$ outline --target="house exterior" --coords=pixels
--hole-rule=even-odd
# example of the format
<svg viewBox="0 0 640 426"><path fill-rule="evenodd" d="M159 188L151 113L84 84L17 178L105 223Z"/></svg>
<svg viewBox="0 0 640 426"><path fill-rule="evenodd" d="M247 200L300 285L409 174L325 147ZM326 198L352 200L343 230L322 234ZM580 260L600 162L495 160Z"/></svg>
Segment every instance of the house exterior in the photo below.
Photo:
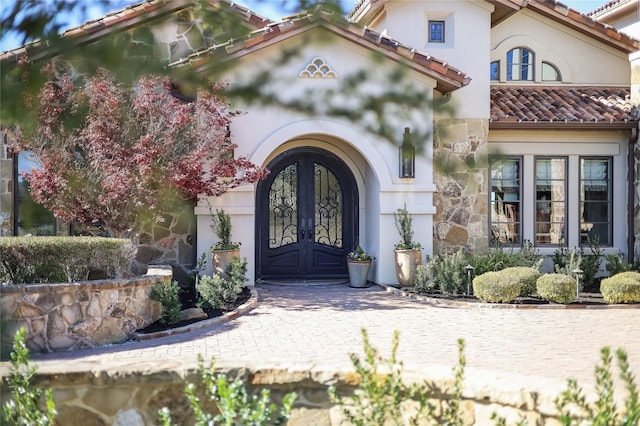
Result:
<svg viewBox="0 0 640 426"><path fill-rule="evenodd" d="M242 241L241 255L249 261L249 280L324 280L346 277L345 255L359 244L375 257L369 279L377 283L396 283L393 249L399 238L392 214L404 205L413 216L414 240L421 243L426 256L462 248L483 252L494 242L518 246L529 240L546 256L561 246L576 247L596 238L607 253L619 253L629 259L640 256L640 164L631 62L640 45L635 39L553 0L436 1L360 0L344 21L321 9L275 21L257 16L241 6L231 6L255 30L245 37L228 41L202 35L196 48L184 34L184 10L190 3L152 1L96 21L108 27L111 21L143 26L145 14L165 10L166 18L153 22L154 34L166 46L167 60L176 70L193 70L229 82L231 87L247 84L270 73L264 88L272 98L272 103L233 101L242 114L234 118L230 132L240 154L271 171L266 180L232 190L219 198L202 198L194 209L196 238L190 240L170 230L155 241L172 251L179 242L192 257L207 251L216 240L210 228L212 210L223 209L232 216L234 241ZM387 105L360 115L369 100L400 92L415 94L416 105ZM416 149L415 157L401 150L406 140ZM92 28L79 27L74 34L86 36ZM158 252L152 257L172 257ZM189 263L184 254L179 263Z"/></svg>

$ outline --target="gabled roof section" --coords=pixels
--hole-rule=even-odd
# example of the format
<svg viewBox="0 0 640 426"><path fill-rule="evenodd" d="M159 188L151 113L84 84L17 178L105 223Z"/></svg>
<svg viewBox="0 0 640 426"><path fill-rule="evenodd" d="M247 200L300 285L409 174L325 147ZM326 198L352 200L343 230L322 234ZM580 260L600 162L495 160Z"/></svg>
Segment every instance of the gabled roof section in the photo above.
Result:
<svg viewBox="0 0 640 426"><path fill-rule="evenodd" d="M80 44L90 43L117 32L124 31L149 22L195 6L194 0L147 0L143 2L128 6L121 10L109 13L103 17L85 23L79 26L63 31L62 36ZM42 57L55 56L56 53L43 43L39 41L35 41L18 48L7 51L0 55L0 62L8 61L13 62L28 54L31 59L38 59ZM274 21L255 13L246 7L238 5L229 0L208 0L209 5L213 8L220 8L224 7L237 13L250 27L261 28Z"/></svg>
<svg viewBox="0 0 640 426"><path fill-rule="evenodd" d="M525 7L535 11L556 21L567 25L582 33L592 37L606 44L628 53L634 52L640 49L640 42L636 40L608 25L600 22L585 14L571 8L566 5L555 0L530 0Z"/></svg>
<svg viewBox="0 0 640 426"><path fill-rule="evenodd" d="M330 13L320 9L311 12L298 14L268 25L264 28L253 32L245 38L238 40L231 40L226 43L213 46L208 49L195 53L184 59L170 64L170 66L190 65L194 69L206 68L211 65L213 58L232 59L246 55L252 52L281 42L318 27L322 27L338 36L371 50L379 52L392 60L405 63L417 71L433 78L437 81L436 90L445 94L469 84L471 80L466 74L443 61L404 45L389 37L362 27L349 23L343 19L337 19Z"/></svg>
<svg viewBox="0 0 640 426"><path fill-rule="evenodd" d="M621 128L633 128L637 126L636 107L630 100L630 92L629 88L609 87L564 87L552 86L542 87L520 86L491 86L490 128L528 129L533 128L555 128L562 129L588 126L602 129Z"/></svg>
<svg viewBox="0 0 640 426"><path fill-rule="evenodd" d="M556 0L485 0L494 6L494 11L492 15L492 25L499 23L523 9L528 9L533 11L602 42L619 50L630 53L640 50L640 42L616 30L612 27L596 20L590 16L582 13ZM349 15L349 19L358 22L378 15L389 0L360 0Z"/></svg>

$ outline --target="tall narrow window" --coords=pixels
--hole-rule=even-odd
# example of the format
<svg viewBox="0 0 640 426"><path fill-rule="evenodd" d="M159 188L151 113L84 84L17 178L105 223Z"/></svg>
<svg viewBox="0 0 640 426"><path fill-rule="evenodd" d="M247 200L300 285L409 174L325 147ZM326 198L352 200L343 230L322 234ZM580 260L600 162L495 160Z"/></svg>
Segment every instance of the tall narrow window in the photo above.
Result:
<svg viewBox="0 0 640 426"><path fill-rule="evenodd" d="M514 81L533 81L534 77L534 53L528 49L524 48L514 48L507 53L507 80Z"/></svg>
<svg viewBox="0 0 640 426"><path fill-rule="evenodd" d="M429 32L428 41L438 43L445 43L445 22L440 20L429 20Z"/></svg>
<svg viewBox="0 0 640 426"><path fill-rule="evenodd" d="M498 81L500 77L499 70L499 66L500 62L498 61L492 61L490 65L490 80L494 81Z"/></svg>
<svg viewBox="0 0 640 426"><path fill-rule="evenodd" d="M580 158L580 244L598 241L600 245L608 246L612 245L612 197L611 158Z"/></svg>
<svg viewBox="0 0 640 426"><path fill-rule="evenodd" d="M567 171L566 173L567 162L566 158L536 158L535 163L535 192L536 196L535 213L535 241L537 245L563 245L567 243L566 230L566 209Z"/></svg>
<svg viewBox="0 0 640 426"><path fill-rule="evenodd" d="M520 158L501 158L491 160L490 169L490 185L491 189L490 202L490 224L493 241L502 243L517 244L521 243L521 166L521 162Z"/></svg>

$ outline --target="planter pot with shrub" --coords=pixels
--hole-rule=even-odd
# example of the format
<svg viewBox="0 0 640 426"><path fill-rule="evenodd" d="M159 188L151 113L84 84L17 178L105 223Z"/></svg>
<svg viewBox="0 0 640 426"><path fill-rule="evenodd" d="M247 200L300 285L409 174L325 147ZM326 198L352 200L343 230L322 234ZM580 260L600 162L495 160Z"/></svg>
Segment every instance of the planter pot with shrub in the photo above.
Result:
<svg viewBox="0 0 640 426"><path fill-rule="evenodd" d="M402 208L397 210L394 214L394 221L401 238L400 242L396 244L394 252L396 277L401 287L412 287L415 280L417 267L422 264L422 255L421 244L412 241L414 232L412 228L412 216L407 212L406 205Z"/></svg>

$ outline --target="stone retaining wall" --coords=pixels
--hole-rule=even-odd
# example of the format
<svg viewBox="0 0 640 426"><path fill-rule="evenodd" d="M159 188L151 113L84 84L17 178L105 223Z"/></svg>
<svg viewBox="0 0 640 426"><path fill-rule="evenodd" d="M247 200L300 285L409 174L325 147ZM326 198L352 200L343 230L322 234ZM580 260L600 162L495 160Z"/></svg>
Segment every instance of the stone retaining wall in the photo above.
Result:
<svg viewBox="0 0 640 426"><path fill-rule="evenodd" d="M67 366L65 371L40 371L34 380L39 386L52 388L58 414L56 425L96 425L133 426L158 424L157 410L165 406L171 410L173 423L183 426L193 425L194 417L184 393L185 383L200 383L200 376L192 361L187 369L183 360L171 359L141 360L135 364L117 365L111 359L100 371L82 370L82 366ZM316 426L345 425L340 408L331 402L327 393L329 386L334 385L340 394L349 396L359 378L356 374L338 366L334 369L304 364L289 366L253 365L239 367L216 365L216 371L241 378L252 392L265 388L270 389L273 400L279 404L284 394L293 391L299 394L288 426ZM491 419L492 412L497 412L512 425L524 418L531 424L558 425L552 398L560 393L561 387L555 383L542 385L545 391L535 390L531 382L509 378L499 378L492 374L467 372L465 380L461 413L465 425L479 425L496 424ZM450 396L453 383L453 374L450 368L439 367L419 375L403 373L403 379L409 381L427 381L431 386L434 404L439 412ZM206 411L215 413L214 404L202 403ZM202 402L205 397L199 392Z"/></svg>
<svg viewBox="0 0 640 426"><path fill-rule="evenodd" d="M13 336L19 328L24 327L27 331L27 345L30 351L35 353L63 351L94 347L127 339L139 328L149 325L160 317L161 307L159 303L151 300L149 296L152 287L159 283L171 281L171 267L150 267L147 275L132 278L90 281L72 283L0 285L0 307L3 317L2 347L10 349Z"/></svg>

